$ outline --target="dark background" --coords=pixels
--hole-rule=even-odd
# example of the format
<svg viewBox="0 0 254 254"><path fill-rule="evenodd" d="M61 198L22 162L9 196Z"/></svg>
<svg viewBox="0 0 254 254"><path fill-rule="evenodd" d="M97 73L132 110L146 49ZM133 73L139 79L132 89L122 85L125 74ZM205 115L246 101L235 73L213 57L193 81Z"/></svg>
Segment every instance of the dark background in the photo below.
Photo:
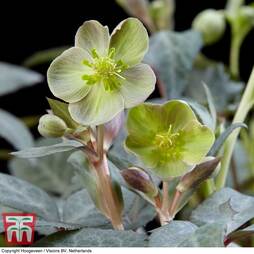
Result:
<svg viewBox="0 0 254 254"><path fill-rule="evenodd" d="M86 20L95 19L108 26L111 30L122 20L129 16L112 0L105 0L61 1L52 0L50 1L10 1L1 6L0 25L1 30L0 49L0 61L10 62L16 64L21 64L25 58L37 51L53 47L67 45L73 45L75 33L79 26ZM0 108L5 109L18 116L23 116L37 114L42 115L48 107L45 97L51 95L48 89L46 81L32 88L25 89L13 94L6 96L0 98ZM194 17L202 10L208 8L223 9L227 1L221 0L176 0L175 25L176 31L182 31L190 28L191 23ZM254 36L253 30L248 36L243 45L241 52L241 76L246 82L254 62L253 54ZM230 32L228 28L225 36L220 42L203 50L206 55L211 58L223 62L227 65L229 56ZM41 66L35 69L45 75L48 66ZM0 139L0 147L9 146L4 141ZM245 1L249 3L252 1Z"/></svg>

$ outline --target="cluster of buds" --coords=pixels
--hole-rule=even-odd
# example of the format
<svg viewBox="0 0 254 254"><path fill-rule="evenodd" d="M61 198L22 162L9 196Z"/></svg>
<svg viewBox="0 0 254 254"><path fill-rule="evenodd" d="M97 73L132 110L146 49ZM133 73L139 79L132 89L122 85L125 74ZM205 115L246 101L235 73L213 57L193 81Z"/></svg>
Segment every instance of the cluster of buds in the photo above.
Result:
<svg viewBox="0 0 254 254"><path fill-rule="evenodd" d="M148 172L143 169L139 167L131 167L127 169L123 169L121 173L128 187L150 203L154 206L160 218L161 224L165 224L174 218L177 213L189 199L195 190L197 190L201 183L202 183L210 178L214 178L217 174L220 168L220 158L206 157L203 162L197 165L189 172L184 175L179 179L172 196L168 193L167 197L167 201L169 205L165 212L163 204L165 197L163 197L163 193L153 181L151 177Z"/></svg>

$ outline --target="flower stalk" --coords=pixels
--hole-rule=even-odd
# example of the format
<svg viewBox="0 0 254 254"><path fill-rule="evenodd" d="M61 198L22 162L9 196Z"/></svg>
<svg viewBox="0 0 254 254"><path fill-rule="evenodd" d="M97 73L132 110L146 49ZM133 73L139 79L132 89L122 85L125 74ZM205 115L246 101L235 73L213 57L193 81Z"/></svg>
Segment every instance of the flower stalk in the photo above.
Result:
<svg viewBox="0 0 254 254"><path fill-rule="evenodd" d="M217 190L223 188L225 185L226 180L231 159L236 141L238 136L240 132L240 130L236 129L231 135L225 143L224 147L224 151L222 156L221 165L221 169L218 176L216 180L216 186ZM249 111L252 107L254 103L254 69L253 69L245 90L243 95L236 113L233 120L233 123L241 122L245 122L244 121Z"/></svg>
<svg viewBox="0 0 254 254"><path fill-rule="evenodd" d="M230 72L233 78L238 79L240 75L239 64L239 57L241 44L241 40L238 40L240 39L232 34L231 46L230 51L230 65L229 63Z"/></svg>
<svg viewBox="0 0 254 254"><path fill-rule="evenodd" d="M176 189L176 191L174 195L173 199L169 208L169 213L174 219L174 217L176 213L178 202L179 201L182 194L182 192Z"/></svg>
<svg viewBox="0 0 254 254"><path fill-rule="evenodd" d="M169 223L171 220L170 216L169 215L168 208L169 210L169 198L168 194L169 186L169 182L167 181L163 181L162 192L162 206L160 210L159 215L161 225L165 225Z"/></svg>
<svg viewBox="0 0 254 254"><path fill-rule="evenodd" d="M115 229L120 230L124 230L124 228L122 224L121 213L118 211L115 198L115 194L112 188L112 181L110 176L110 172L108 167L108 163L106 155L104 151L103 145L104 141L104 125L100 125L99 127L98 125L97 147L97 151L99 158L99 160L93 163L98 175L99 181L101 188L101 190L103 190L102 196L103 196L105 202L103 202L105 207L106 212L109 217L114 228Z"/></svg>

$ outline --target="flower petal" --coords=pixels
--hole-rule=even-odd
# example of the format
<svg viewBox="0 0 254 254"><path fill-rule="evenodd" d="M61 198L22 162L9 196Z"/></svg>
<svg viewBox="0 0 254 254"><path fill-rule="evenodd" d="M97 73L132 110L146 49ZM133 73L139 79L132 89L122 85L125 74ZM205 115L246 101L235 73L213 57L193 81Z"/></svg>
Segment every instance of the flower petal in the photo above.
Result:
<svg viewBox="0 0 254 254"><path fill-rule="evenodd" d="M99 55L104 56L108 53L110 37L109 33L108 28L107 26L104 26L97 21L93 20L89 20L91 21L87 21L81 26L80 26L76 34L75 39L75 47L79 47L84 49L90 53L92 49L96 49L97 53L99 53Z"/></svg>
<svg viewBox="0 0 254 254"><path fill-rule="evenodd" d="M192 121L184 128L182 133L181 136L182 143L184 144L182 148L183 150L182 154L183 158L184 161L189 164L196 164L200 162L206 155L210 149L213 144L215 139L214 134L209 128L203 125L202 125L197 121Z"/></svg>
<svg viewBox="0 0 254 254"><path fill-rule="evenodd" d="M120 112L124 109L124 103L122 95L118 92L105 92L103 84L95 84L91 89L89 93L85 98L78 102L69 105L69 111L73 119L80 124L92 126L103 124L111 120Z"/></svg>
<svg viewBox="0 0 254 254"><path fill-rule="evenodd" d="M138 156L145 166L151 169L157 175L161 178L166 180L170 177L175 177L183 175L186 172L192 167L180 159L176 160L171 159L167 161L162 160L161 153L152 143L153 142L145 142L145 138L141 144L140 139L138 140L132 136L128 136L125 142L126 149Z"/></svg>
<svg viewBox="0 0 254 254"><path fill-rule="evenodd" d="M168 180L171 177L177 177L182 175L192 168L193 167L184 162L180 160L170 160L169 162L165 163L159 163L153 170L156 174L157 175L164 180Z"/></svg>
<svg viewBox="0 0 254 254"><path fill-rule="evenodd" d="M128 136L125 142L125 146L128 151L138 156L141 160L147 167L154 168L159 163L160 157L159 153L158 153L156 148L152 143L150 140L144 140L146 139L141 140L137 139L136 138L132 136Z"/></svg>
<svg viewBox="0 0 254 254"><path fill-rule="evenodd" d="M116 61L121 60L130 66L132 66L141 62L144 56L148 49L148 35L146 30L142 23L138 19L134 18L128 18L120 23L114 30L111 37L110 44L110 48L115 48L115 55L114 57Z"/></svg>
<svg viewBox="0 0 254 254"><path fill-rule="evenodd" d="M149 65L143 64L139 64L126 70L122 75L126 80L123 82L120 88L120 91L124 98L125 106L125 108L129 108L137 105L146 100L153 91L155 87L156 79L156 78L152 70Z"/></svg>
<svg viewBox="0 0 254 254"><path fill-rule="evenodd" d="M85 81L81 79L84 74L92 73L92 70L88 67L81 63L85 59L91 59L90 55L84 50L80 48L73 47L65 51L52 62L48 70L47 75L49 87L52 93L57 97L67 102L73 103L78 101L85 97L90 90L90 86L86 85Z"/></svg>
<svg viewBox="0 0 254 254"><path fill-rule="evenodd" d="M130 110L128 114L127 122L127 126L128 134L134 138L135 138L136 142L141 144L142 145L148 144L149 145L154 138L156 134L157 134L161 127L161 123L163 122L163 118L164 116L162 114L161 105L158 105L149 103L145 103L135 107Z"/></svg>
<svg viewBox="0 0 254 254"><path fill-rule="evenodd" d="M172 100L162 105L163 113L162 112L163 117L163 120L161 124L163 124L166 131L169 127L171 124L173 132L174 131L178 131L185 127L190 121L197 120L197 119L194 113L190 107L186 102L179 100Z"/></svg>

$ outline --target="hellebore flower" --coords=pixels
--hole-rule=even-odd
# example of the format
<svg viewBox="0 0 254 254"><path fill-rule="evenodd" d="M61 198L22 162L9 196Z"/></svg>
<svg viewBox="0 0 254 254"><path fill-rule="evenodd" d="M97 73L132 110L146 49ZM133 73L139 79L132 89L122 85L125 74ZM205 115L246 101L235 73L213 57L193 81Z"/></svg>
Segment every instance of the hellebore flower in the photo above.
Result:
<svg viewBox="0 0 254 254"><path fill-rule="evenodd" d="M142 102L151 94L154 89L156 79L152 70L148 65L140 63L142 60L148 48L148 35L146 30L142 23L137 19L133 18L128 18L120 23L114 30L110 37L108 27L102 25L96 21L87 21L79 28L75 37L75 46L67 50L54 60L48 70L48 81L51 92L57 97L69 103L69 111L73 119L77 122L84 125L98 125L103 124L111 120L120 112L125 108L129 108L137 105Z"/></svg>
<svg viewBox="0 0 254 254"><path fill-rule="evenodd" d="M128 150L139 156L146 166L150 168L161 178L166 180L170 177L176 177L182 175L203 159L209 150L215 140L213 132L207 127L199 123L191 108L184 101L176 100L172 100L162 105L145 103L130 110L127 121L128 136L125 143Z"/></svg>

